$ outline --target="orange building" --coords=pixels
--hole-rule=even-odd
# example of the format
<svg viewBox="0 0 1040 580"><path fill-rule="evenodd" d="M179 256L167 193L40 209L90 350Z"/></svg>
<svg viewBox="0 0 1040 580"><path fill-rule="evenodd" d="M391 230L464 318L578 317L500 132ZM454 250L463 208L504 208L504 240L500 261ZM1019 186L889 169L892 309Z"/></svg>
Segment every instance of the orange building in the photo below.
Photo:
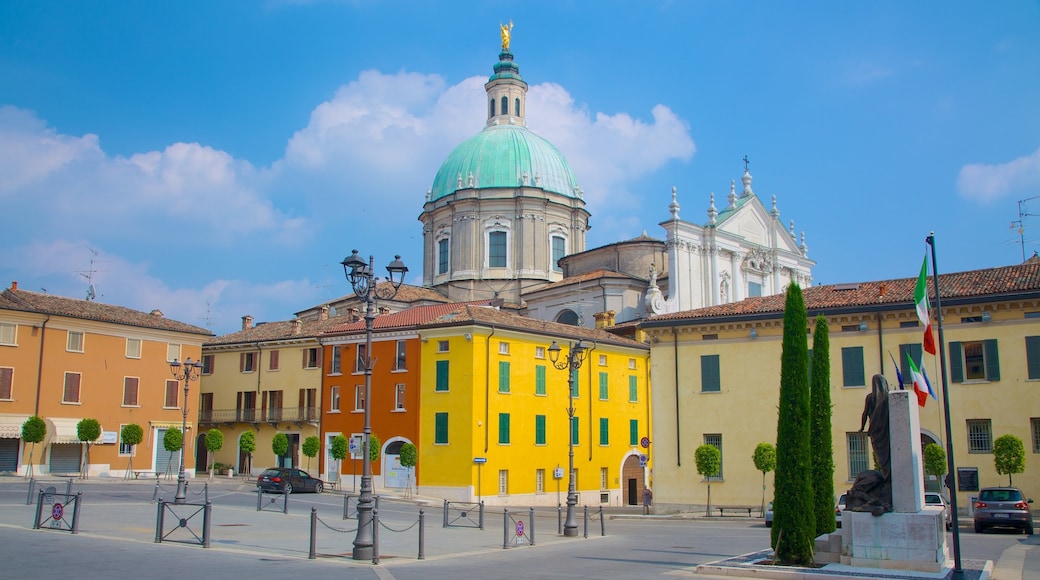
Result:
<svg viewBox="0 0 1040 580"><path fill-rule="evenodd" d="M202 342L212 334L206 329L165 318L160 310L145 313L128 308L19 290L16 282L0 296L0 472L27 473L31 461L34 474L75 474L85 470L91 475L123 476L133 456L133 470L176 473L179 467L180 452L166 452L163 442L166 429L182 426L185 383L172 379L170 361L200 360ZM47 431L45 439L35 446L21 441L22 424L33 414L45 420ZM77 434L77 424L84 418L97 419L103 434L85 449ZM123 444L119 437L123 426L134 422L143 428L144 440L134 447ZM187 428L190 442L194 411L198 409L198 382L189 383ZM194 473L192 453L185 457L185 470Z"/></svg>

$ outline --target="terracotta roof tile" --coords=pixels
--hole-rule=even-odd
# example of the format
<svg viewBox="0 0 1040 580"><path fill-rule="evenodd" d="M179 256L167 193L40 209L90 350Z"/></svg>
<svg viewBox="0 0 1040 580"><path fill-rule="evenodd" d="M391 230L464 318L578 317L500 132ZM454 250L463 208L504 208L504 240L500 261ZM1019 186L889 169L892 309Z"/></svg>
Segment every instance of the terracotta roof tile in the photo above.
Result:
<svg viewBox="0 0 1040 580"><path fill-rule="evenodd" d="M220 336L210 341L205 342L203 346L231 345L235 344L297 339L315 338L323 332L338 325L343 325L348 319L348 316L331 317L325 320L299 321L299 333L295 329L298 322L291 320L259 323L251 328Z"/></svg>
<svg viewBox="0 0 1040 580"><path fill-rule="evenodd" d="M604 269L599 269L581 274L568 277L556 282L541 286L532 292L540 292L544 290L558 288L607 278L632 280L645 282L645 280L622 273Z"/></svg>
<svg viewBox="0 0 1040 580"><path fill-rule="evenodd" d="M438 317L467 305L477 305L486 306L492 303L492 298L478 301L458 303L438 304L413 307L399 312L379 315L373 320L373 330L378 330L415 327ZM325 334L329 335L338 334L350 334L365 331L365 320L361 319L353 322L343 322L327 330Z"/></svg>

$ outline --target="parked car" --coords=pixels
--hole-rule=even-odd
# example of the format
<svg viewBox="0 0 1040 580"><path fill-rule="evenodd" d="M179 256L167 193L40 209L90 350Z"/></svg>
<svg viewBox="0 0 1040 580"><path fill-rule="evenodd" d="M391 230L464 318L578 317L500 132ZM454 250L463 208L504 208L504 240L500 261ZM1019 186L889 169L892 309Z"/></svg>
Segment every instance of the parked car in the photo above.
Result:
<svg viewBox="0 0 1040 580"><path fill-rule="evenodd" d="M290 494L296 492L306 492L323 493L324 483L321 479L312 477L306 472L296 468L281 468L277 467L264 470L259 476L257 482L257 487L265 492L273 492Z"/></svg>
<svg viewBox="0 0 1040 580"><path fill-rule="evenodd" d="M837 502L835 507L836 527L841 528L842 522L841 514L846 508L846 502L847 494L843 493L839 498Z"/></svg>
<svg viewBox="0 0 1040 580"><path fill-rule="evenodd" d="M974 526L976 533L981 533L990 527L1009 527L1018 528L1024 531L1026 535L1033 535L1033 520L1029 504L1033 503L1032 499L1025 500L1019 489L1012 487L987 487L981 489L977 500L974 505Z"/></svg>
<svg viewBox="0 0 1040 580"><path fill-rule="evenodd" d="M952 515L948 505L944 497L940 493L925 492L925 505L940 506L943 508L943 515L946 529L948 530L952 529Z"/></svg>
<svg viewBox="0 0 1040 580"><path fill-rule="evenodd" d="M773 502L769 502L767 505L765 514L764 515L765 526L768 528L772 527L773 521Z"/></svg>

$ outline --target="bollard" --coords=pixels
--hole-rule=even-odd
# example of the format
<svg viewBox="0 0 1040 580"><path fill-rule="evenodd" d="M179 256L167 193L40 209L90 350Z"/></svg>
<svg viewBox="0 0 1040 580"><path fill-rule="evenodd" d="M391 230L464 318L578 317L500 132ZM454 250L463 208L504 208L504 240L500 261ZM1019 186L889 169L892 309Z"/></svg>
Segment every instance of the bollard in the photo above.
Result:
<svg viewBox="0 0 1040 580"><path fill-rule="evenodd" d="M443 506L443 526L441 527L448 528L448 500L445 499Z"/></svg>
<svg viewBox="0 0 1040 580"><path fill-rule="evenodd" d="M158 493L160 488L160 484L159 483L158 478L156 478L156 482L153 491L152 501L155 502L158 497Z"/></svg>
<svg viewBox="0 0 1040 580"><path fill-rule="evenodd" d="M558 502L558 535L562 535L563 533L562 507Z"/></svg>
<svg viewBox="0 0 1040 580"><path fill-rule="evenodd" d="M584 538L588 539L588 505L583 506L584 518Z"/></svg>
<svg viewBox="0 0 1040 580"><path fill-rule="evenodd" d="M39 524L42 513L43 499L44 491L40 490L39 494L39 498L37 504L36 514L33 525L33 529L39 529Z"/></svg>
<svg viewBox="0 0 1040 580"><path fill-rule="evenodd" d="M373 555L372 562L375 566L379 564L379 528L378 509L374 507L373 511L372 524L373 528L372 532L373 538ZM376 498L376 502L378 505L378 495Z"/></svg>
<svg viewBox="0 0 1040 580"><path fill-rule="evenodd" d="M509 519L509 513L507 508L504 508L503 513L503 550L508 548Z"/></svg>
<svg viewBox="0 0 1040 580"><path fill-rule="evenodd" d="M530 545L533 546L535 545L535 523L534 510L533 505L529 511L529 519L528 534L530 541Z"/></svg>
<svg viewBox="0 0 1040 580"><path fill-rule="evenodd" d="M164 506L162 497L159 497L157 504L157 517L156 530L155 543L161 543L164 526Z"/></svg>
<svg viewBox="0 0 1040 580"><path fill-rule="evenodd" d="M257 491L257 512L261 511L262 494L262 490L258 488Z"/></svg>
<svg viewBox="0 0 1040 580"><path fill-rule="evenodd" d="M290 493L289 495L284 489L282 493L283 497L283 514L287 514L288 512L288 506Z"/></svg>
<svg viewBox="0 0 1040 580"><path fill-rule="evenodd" d="M348 519L349 505L349 494L345 494L344 497L343 510L342 519Z"/></svg>
<svg viewBox="0 0 1040 580"><path fill-rule="evenodd" d="M76 500L73 512L72 526L71 531L72 534L78 534L78 528L80 508L81 503L82 499L82 491L76 493Z"/></svg>
<svg viewBox="0 0 1040 580"><path fill-rule="evenodd" d="M479 504L479 529L483 531L484 529L484 503L482 500Z"/></svg>
<svg viewBox="0 0 1040 580"><path fill-rule="evenodd" d="M418 559L423 561L424 557L424 535L425 537L424 528L424 510L420 508L419 515L419 538Z"/></svg>
<svg viewBox="0 0 1040 580"><path fill-rule="evenodd" d="M32 498L35 485L35 478L30 477L29 482L28 491L26 501L26 505L30 505L32 502Z"/></svg>
<svg viewBox="0 0 1040 580"><path fill-rule="evenodd" d="M309 552L308 559L316 559L316 538L317 522L316 507L312 506L310 520L310 531Z"/></svg>
<svg viewBox="0 0 1040 580"><path fill-rule="evenodd" d="M211 518L212 504L207 500L205 504L203 515L203 548L209 548L210 546Z"/></svg>
<svg viewBox="0 0 1040 580"><path fill-rule="evenodd" d="M204 499L205 503L209 504L208 489L208 483L207 483L205 484L204 485Z"/></svg>
<svg viewBox="0 0 1040 580"><path fill-rule="evenodd" d="M66 489L66 495L71 495L71 489L73 481L72 478L69 478Z"/></svg>
<svg viewBox="0 0 1040 580"><path fill-rule="evenodd" d="M599 509L599 513L601 528L601 536L605 536L605 521L603 517L603 509L602 504Z"/></svg>

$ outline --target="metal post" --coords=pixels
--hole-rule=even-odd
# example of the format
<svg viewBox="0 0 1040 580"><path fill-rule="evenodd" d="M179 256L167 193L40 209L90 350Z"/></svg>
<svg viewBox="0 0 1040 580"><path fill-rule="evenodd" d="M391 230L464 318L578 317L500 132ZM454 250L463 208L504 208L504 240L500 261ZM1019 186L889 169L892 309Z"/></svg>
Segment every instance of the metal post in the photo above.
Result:
<svg viewBox="0 0 1040 580"><path fill-rule="evenodd" d="M509 520L508 509L504 507L503 514L503 549L506 549L508 546Z"/></svg>
<svg viewBox="0 0 1040 580"><path fill-rule="evenodd" d="M26 505L30 505L32 502L32 498L35 485L35 478L30 477L29 482L28 490L26 500Z"/></svg>
<svg viewBox="0 0 1040 580"><path fill-rule="evenodd" d="M71 489L73 481L72 478L69 478L66 489L66 495L71 495Z"/></svg>
<svg viewBox="0 0 1040 580"><path fill-rule="evenodd" d="M282 497L283 495L283 514L287 514L288 513L288 509L289 497L291 495L283 490Z"/></svg>
<svg viewBox="0 0 1040 580"><path fill-rule="evenodd" d="M481 501L479 505L479 529L483 531L484 529L484 503Z"/></svg>
<svg viewBox="0 0 1040 580"><path fill-rule="evenodd" d="M71 534L78 534L78 528L80 508L81 503L82 499L82 491L78 492L77 491L75 505L73 511ZM68 494L65 495L68 497Z"/></svg>
<svg viewBox="0 0 1040 580"><path fill-rule="evenodd" d="M342 519L348 519L349 505L349 494L344 494L343 512Z"/></svg>
<svg viewBox="0 0 1040 580"><path fill-rule="evenodd" d="M173 503L182 504L186 502L187 484L185 470L185 450L186 428L187 409L188 387L190 375L190 367L186 371L184 378L184 398L182 406L182 424L181 435L182 439L180 453L180 465L178 475L178 485L176 494Z"/></svg>
<svg viewBox="0 0 1040 580"><path fill-rule="evenodd" d="M310 529L309 552L308 559L316 559L316 534L317 528L316 526L317 522L316 507L312 506L310 518Z"/></svg>
<svg viewBox="0 0 1040 580"><path fill-rule="evenodd" d="M424 540L425 536L424 527L425 524L424 519L425 518L423 509L420 509L419 514L419 536L418 559L421 560L425 559L424 552Z"/></svg>
<svg viewBox="0 0 1040 580"><path fill-rule="evenodd" d="M207 499L204 509L203 516L203 548L210 548L211 519L212 505Z"/></svg>
<svg viewBox="0 0 1040 580"><path fill-rule="evenodd" d="M156 501L160 487L159 481L157 476L155 486L153 490L153 494L151 502L152 501Z"/></svg>
<svg viewBox="0 0 1040 580"><path fill-rule="evenodd" d="M605 521L603 517L603 509L602 504L599 509L599 513L601 528L601 536L605 536Z"/></svg>
<svg viewBox="0 0 1040 580"><path fill-rule="evenodd" d="M155 543L161 543L164 526L164 502L160 496L157 506L157 521L156 528Z"/></svg>
<svg viewBox="0 0 1040 580"><path fill-rule="evenodd" d="M378 508L373 509L372 518L372 536L373 540L372 547L372 562L375 566L379 564L379 537L378 526L379 522L378 517ZM366 399L366 409L368 407Z"/></svg>
<svg viewBox="0 0 1040 580"><path fill-rule="evenodd" d="M257 511L260 511L261 509L262 498L261 493L262 495L262 490L258 488L257 491Z"/></svg>
<svg viewBox="0 0 1040 580"><path fill-rule="evenodd" d="M574 462L574 384L577 370L582 366L587 350L581 340L576 344L571 344L565 360L560 360L561 349L555 341L548 349L551 362L559 370L565 370L568 374L568 406L567 410L568 420L568 428L566 432L568 439L568 479L567 512L566 520L563 526L563 535L570 537L577 536L577 523L575 519L575 510L578 500L578 495L576 489Z"/></svg>
<svg viewBox="0 0 1040 580"><path fill-rule="evenodd" d="M448 527L448 511L449 507L448 504L448 500L445 499L443 503L443 526L444 528Z"/></svg>
<svg viewBox="0 0 1040 580"><path fill-rule="evenodd" d="M562 506L558 502L558 534L562 534L563 532Z"/></svg>
<svg viewBox="0 0 1040 580"><path fill-rule="evenodd" d="M208 483L204 483L204 499L205 503L209 503L208 490Z"/></svg>
<svg viewBox="0 0 1040 580"><path fill-rule="evenodd" d="M33 525L33 529L39 529L39 524L42 514L43 498L44 492L41 488L39 495L37 505L36 514Z"/></svg>
<svg viewBox="0 0 1040 580"><path fill-rule="evenodd" d="M584 538L588 539L588 505L583 506L584 516Z"/></svg>
<svg viewBox="0 0 1040 580"><path fill-rule="evenodd" d="M533 546L535 545L535 523L534 510L533 505L529 511L529 524L528 528L529 530L528 534L530 541L530 545Z"/></svg>

